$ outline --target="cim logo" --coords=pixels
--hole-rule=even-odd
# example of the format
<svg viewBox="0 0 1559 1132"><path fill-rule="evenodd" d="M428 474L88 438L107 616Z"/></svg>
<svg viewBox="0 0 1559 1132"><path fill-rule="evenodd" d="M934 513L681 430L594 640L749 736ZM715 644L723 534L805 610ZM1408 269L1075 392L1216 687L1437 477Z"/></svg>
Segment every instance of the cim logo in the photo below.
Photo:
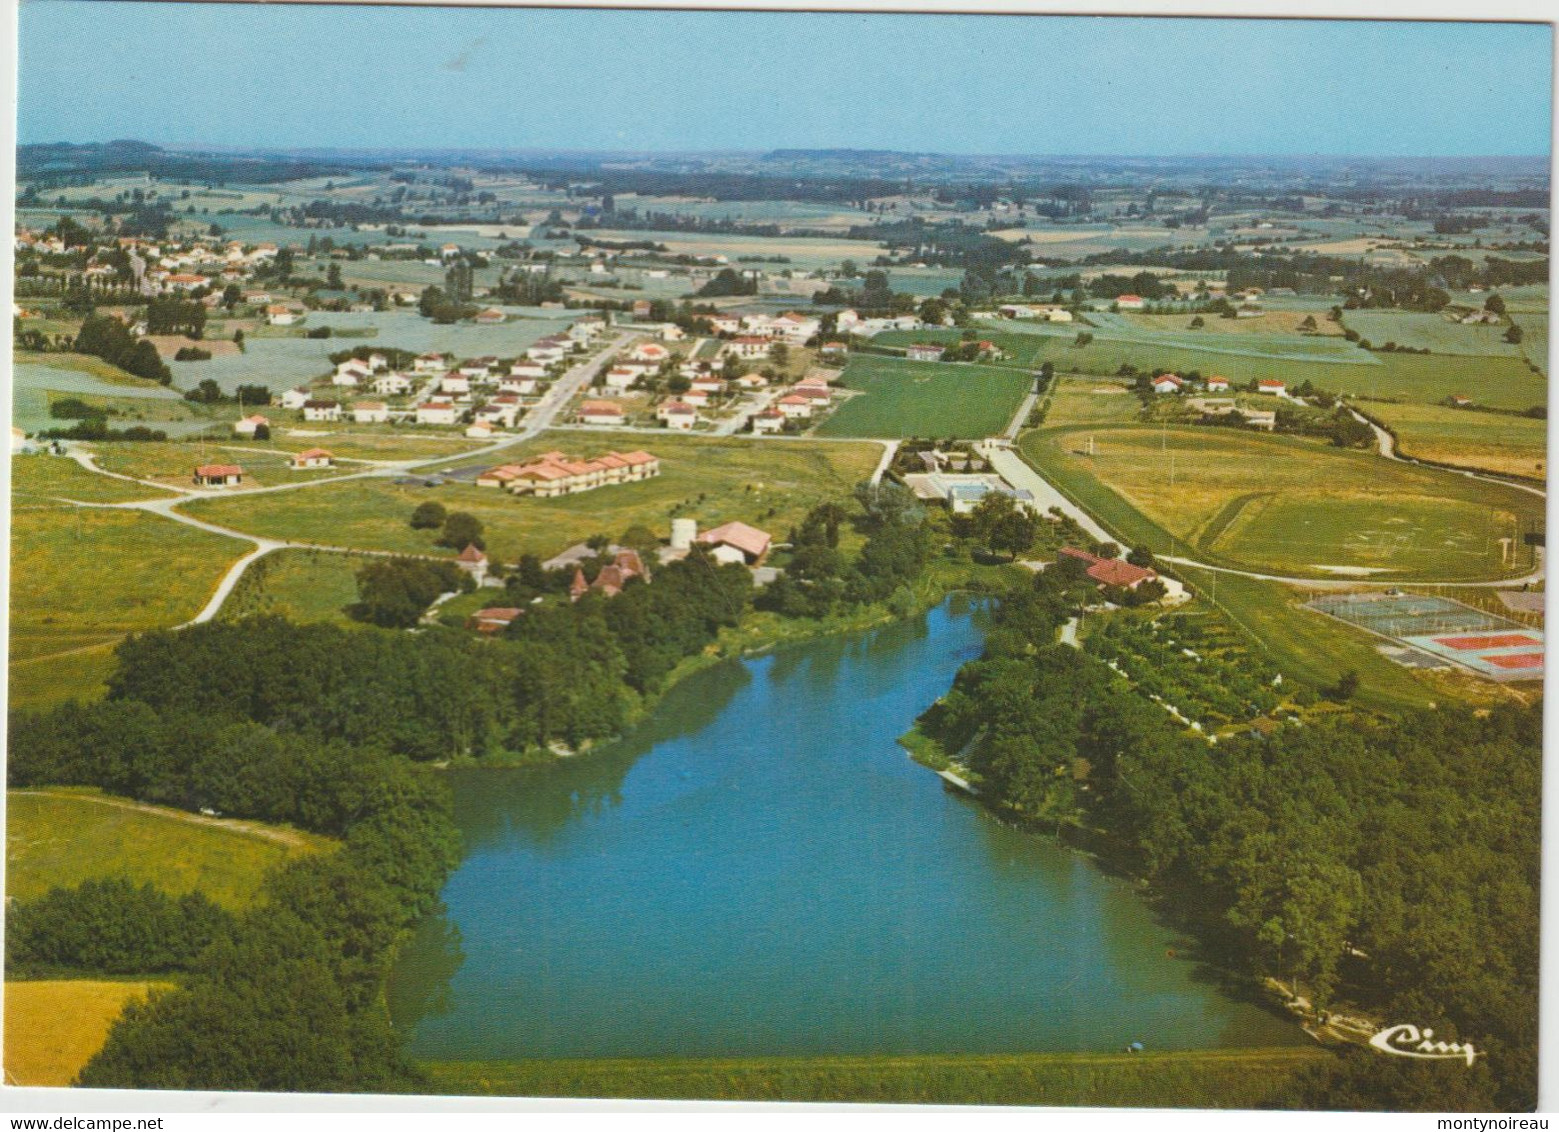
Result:
<svg viewBox="0 0 1559 1132"><path fill-rule="evenodd" d="M1448 1059L1463 1059L1470 1068L1479 1054L1470 1043L1450 1043L1433 1040L1434 1030L1425 1028L1421 1031L1412 1024L1399 1024L1388 1027L1372 1036L1368 1044L1385 1053L1408 1058L1441 1060Z"/></svg>

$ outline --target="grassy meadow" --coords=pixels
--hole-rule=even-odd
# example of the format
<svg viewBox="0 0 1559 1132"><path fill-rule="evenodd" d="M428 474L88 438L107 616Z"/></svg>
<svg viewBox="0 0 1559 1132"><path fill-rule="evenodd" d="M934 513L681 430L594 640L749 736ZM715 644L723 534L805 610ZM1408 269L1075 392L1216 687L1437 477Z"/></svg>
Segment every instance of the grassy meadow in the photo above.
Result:
<svg viewBox="0 0 1559 1132"><path fill-rule="evenodd" d="M236 910L254 902L266 872L293 854L319 851L332 844L328 839L296 830L254 822L206 819L180 810L148 805L79 788L50 787L6 792L6 897L33 900L55 886L73 886L89 879L122 874L137 883L150 882L173 896L198 890L217 903Z"/></svg>
<svg viewBox="0 0 1559 1132"><path fill-rule="evenodd" d="M11 660L31 659L105 641L131 632L182 623L200 610L231 563L241 556L248 545L139 511L23 504L12 513Z"/></svg>
<svg viewBox="0 0 1559 1132"><path fill-rule="evenodd" d="M1547 420L1411 403L1363 402L1362 409L1391 428L1396 434L1401 454L1457 466L1540 479L1545 477Z"/></svg>
<svg viewBox="0 0 1559 1132"><path fill-rule="evenodd" d="M439 1094L915 1104L980 1104L1133 1107L1251 1108L1274 1095L1294 1072L1328 1055L1316 1047L1176 1053L847 1056L814 1058L579 1060L423 1064Z"/></svg>
<svg viewBox="0 0 1559 1132"><path fill-rule="evenodd" d="M29 1087L62 1087L70 1085L78 1072L103 1045L111 1026L128 1002L145 998L152 990L172 987L170 983L133 980L39 980L35 981L7 981L4 985L4 1069L6 1085Z"/></svg>
<svg viewBox="0 0 1559 1132"><path fill-rule="evenodd" d="M1022 438L1024 455L1068 492L1132 542L1147 542L1157 552L1192 553L1213 562L1322 578L1361 569L1386 571L1388 577L1456 580L1498 574L1501 564L1498 537L1510 534L1514 524L1542 516L1541 501L1524 493L1439 471L1383 462L1372 453L1344 451L1310 441L1208 428L1136 428L1127 426L1092 430L1094 456L1080 454L1087 437L1078 429L1042 429Z"/></svg>
<svg viewBox="0 0 1559 1132"><path fill-rule="evenodd" d="M1504 342L1505 326L1484 324L1464 325L1437 313L1416 312L1391 309L1363 309L1344 312L1343 324L1378 347L1390 342L1416 349L1428 348L1435 355L1480 355L1510 357L1520 356L1520 347Z"/></svg>
<svg viewBox="0 0 1559 1132"><path fill-rule="evenodd" d="M218 614L218 620L235 620L258 614L279 614L299 624L325 620L352 624L342 611L345 606L357 600L356 573L367 560L362 557L325 551L295 550L277 550L256 560L246 571Z"/></svg>
<svg viewBox="0 0 1559 1132"><path fill-rule="evenodd" d="M93 473L71 459L41 455L18 455L11 458L11 489L13 505L19 507L69 500L92 503L129 502L171 498L174 493Z"/></svg>
<svg viewBox="0 0 1559 1132"><path fill-rule="evenodd" d="M662 435L648 437L573 432L547 434L482 459L481 467L522 459L554 448L584 457L615 447L624 451L642 446L662 459L661 475L651 479L553 499L516 497L500 490L453 481L435 489L374 478L292 492L196 500L182 507L192 515L235 528L289 540L409 553L452 554L433 545L437 532L412 530L407 522L416 505L433 499L452 511L467 511L484 523L489 553L506 561L528 552L549 556L596 533L616 536L640 523L666 537L672 517L691 517L704 529L732 519L749 522L781 538L817 502L846 495L875 468L881 452L879 445L797 441L761 441Z"/></svg>
<svg viewBox="0 0 1559 1132"><path fill-rule="evenodd" d="M819 435L899 438L921 436L976 438L999 433L1006 427L1032 385L1032 378L1019 370L995 366L915 362L878 356L857 355L848 362L840 382L844 388L855 391L819 428Z"/></svg>
<svg viewBox="0 0 1559 1132"><path fill-rule="evenodd" d="M290 465L290 453L319 445L316 439L289 447L258 445L238 439L215 442L154 442L127 444L102 444L95 447L96 463L107 471L169 486L193 487L193 468L204 463L237 463L244 471L243 485L237 491L258 487L308 482L349 472L366 470L364 465L341 458L338 467L294 470Z"/></svg>
<svg viewBox="0 0 1559 1132"><path fill-rule="evenodd" d="M1060 427L1072 425L1125 424L1137 421L1142 405L1128 384L1093 379L1058 378L1054 384L1044 422L1047 427Z"/></svg>

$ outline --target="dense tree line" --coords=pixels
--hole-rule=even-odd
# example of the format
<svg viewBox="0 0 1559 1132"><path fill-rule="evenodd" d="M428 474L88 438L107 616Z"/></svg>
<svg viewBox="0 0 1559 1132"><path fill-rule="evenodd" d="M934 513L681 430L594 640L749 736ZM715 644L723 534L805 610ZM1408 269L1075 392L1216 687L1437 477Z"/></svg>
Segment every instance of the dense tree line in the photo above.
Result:
<svg viewBox="0 0 1559 1132"><path fill-rule="evenodd" d="M136 339L120 319L106 316L89 316L84 321L76 336L74 345L78 352L98 357L135 376L170 384L172 380L171 370L161 360L154 345L144 339Z"/></svg>
<svg viewBox="0 0 1559 1132"><path fill-rule="evenodd" d="M1534 1103L1536 1022L1541 707L1496 709L1484 716L1436 710L1385 721L1345 713L1210 744L1185 730L1101 663L1049 640L1068 611L1068 597L1047 574L1002 603L983 658L964 667L948 697L927 713L923 725L953 750L974 739L968 760L994 804L1035 822L1104 828L1119 853L1163 892L1180 894L1173 904L1226 958L1281 981L1324 1010L1340 991L1368 1008L1430 1026L1450 1040L1459 1033L1487 1052L1482 1078L1469 1107L1519 1109ZM1302 1084L1309 1102L1330 1107L1327 1091L1382 1107L1402 1094L1386 1080L1394 1070L1373 1059L1329 1063Z"/></svg>
<svg viewBox="0 0 1559 1132"><path fill-rule="evenodd" d="M23 917L23 945L42 950L39 960L131 965L138 960L189 972L180 988L128 1008L78 1079L90 1087L303 1090L394 1090L412 1082L382 1006L382 987L396 938L431 908L459 851L446 787L426 771L377 750L233 719L232 711L192 711L121 698L84 707L71 704L44 714L12 714L9 773L10 784L89 784L141 800L221 809L231 815L286 822L343 839L341 849L297 859L268 876L264 900L233 921L186 900L176 901L181 925L167 925L169 897L100 885L51 895ZM273 641L254 637L228 651L229 660L245 665ZM37 922L52 913L60 923ZM210 932L203 948L198 930Z"/></svg>
<svg viewBox="0 0 1559 1132"><path fill-rule="evenodd" d="M234 918L198 891L172 898L149 883L139 886L122 876L88 880L73 888L55 887L40 898L13 902L6 913L5 962L8 977L67 972L142 974L189 970L197 957L218 938L232 932Z"/></svg>
<svg viewBox="0 0 1559 1132"><path fill-rule="evenodd" d="M758 600L761 607L794 617L827 617L849 607L886 600L906 614L914 603L910 589L931 556L929 533L923 521L923 512L907 489L897 484L883 483L857 489L867 513L860 522L868 536L856 561L850 561L839 545L842 527L849 519L843 507L829 502L814 507L790 534L791 558L783 574L763 590Z"/></svg>

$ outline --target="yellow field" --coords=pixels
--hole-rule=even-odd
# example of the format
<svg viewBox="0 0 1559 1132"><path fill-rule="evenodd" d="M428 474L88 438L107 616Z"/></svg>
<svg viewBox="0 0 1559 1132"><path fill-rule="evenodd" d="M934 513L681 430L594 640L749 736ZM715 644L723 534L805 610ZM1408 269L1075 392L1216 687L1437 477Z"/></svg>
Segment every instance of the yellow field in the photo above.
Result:
<svg viewBox="0 0 1559 1132"><path fill-rule="evenodd" d="M1340 324L1329 319L1324 311L1316 312L1282 310L1265 311L1260 317L1227 319L1212 315L1203 315L1205 326L1201 332L1210 336L1263 334L1297 334L1301 323L1309 316L1315 319L1315 336L1342 336L1345 330ZM1195 316L1190 314L1146 314L1135 312L1124 312L1123 316L1135 327L1155 331L1185 331Z"/></svg>
<svg viewBox="0 0 1559 1132"><path fill-rule="evenodd" d="M255 899L266 872L292 854L318 851L332 844L329 839L284 827L254 822L211 818L80 789L50 787L7 791L6 897L32 900L55 886L70 887L89 879L121 874L138 883L151 882L174 896L197 890L226 907L241 908Z"/></svg>
<svg viewBox="0 0 1559 1132"><path fill-rule="evenodd" d="M84 502L125 502L171 497L171 492L93 473L71 459L44 455L18 455L11 458L11 491L14 504L46 503L66 499Z"/></svg>
<svg viewBox="0 0 1559 1132"><path fill-rule="evenodd" d="M88 1060L102 1047L110 1028L129 1001L146 997L151 990L169 988L172 984L161 982L81 980L41 980L37 981L7 981L4 985L4 1056L5 1084L13 1086L68 1086Z"/></svg>
<svg viewBox="0 0 1559 1132"><path fill-rule="evenodd" d="M1371 402L1361 406L1370 415L1380 419L1396 433L1403 454L1447 464L1533 478L1546 477L1546 420L1449 408L1444 406L1406 403L1396 404Z"/></svg>

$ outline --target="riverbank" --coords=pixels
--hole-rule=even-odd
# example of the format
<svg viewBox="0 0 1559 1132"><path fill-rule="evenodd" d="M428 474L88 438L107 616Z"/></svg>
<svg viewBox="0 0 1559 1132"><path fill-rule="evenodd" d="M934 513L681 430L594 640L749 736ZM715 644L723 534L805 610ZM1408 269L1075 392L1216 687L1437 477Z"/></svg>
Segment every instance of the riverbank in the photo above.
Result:
<svg viewBox="0 0 1559 1132"><path fill-rule="evenodd" d="M747 1059L632 1059L422 1063L435 1092L447 1095L536 1096L765 1101L1247 1109L1259 1107L1277 1095L1295 1073L1329 1055L1318 1048L1294 1048L1102 1054L940 1055Z"/></svg>
<svg viewBox="0 0 1559 1132"><path fill-rule="evenodd" d="M515 768L545 766L585 754L615 742L651 716L669 692L691 676L728 661L750 659L824 638L863 633L924 615L960 592L975 598L995 597L1010 582L1030 576L1026 570L1009 563L986 566L938 559L928 567L912 591L913 601L895 609L890 602L871 603L827 618L796 618L760 610L750 610L737 626L720 629L719 636L700 653L685 658L672 669L657 692L638 698L621 733L572 748L535 748L520 752L450 759L438 764L440 768L463 767Z"/></svg>

